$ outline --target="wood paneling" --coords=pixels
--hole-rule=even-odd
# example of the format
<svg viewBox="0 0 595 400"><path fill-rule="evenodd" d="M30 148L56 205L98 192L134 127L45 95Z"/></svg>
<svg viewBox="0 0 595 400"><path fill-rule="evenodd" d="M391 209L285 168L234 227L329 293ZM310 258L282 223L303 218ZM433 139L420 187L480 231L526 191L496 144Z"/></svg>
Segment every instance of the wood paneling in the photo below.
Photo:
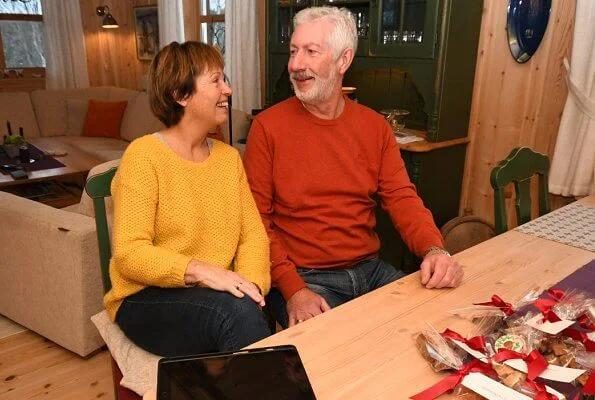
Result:
<svg viewBox="0 0 595 400"><path fill-rule="evenodd" d="M81 0L81 10L89 74L89 81L91 86L111 85L125 88L140 89L139 79L147 73L150 61L142 61L137 59L136 52L134 17L133 7L152 5L156 4L156 0L120 0L116 1L102 0ZM101 27L102 17L96 16L95 8L102 5L108 5L112 14L119 25L119 29L105 29Z"/></svg>
<svg viewBox="0 0 595 400"><path fill-rule="evenodd" d="M112 85L134 89L140 89L139 79L147 73L150 62L137 60L136 49L133 12L134 7L156 4L156 0L122 0L109 2L105 0L81 0L81 9L88 65L90 86ZM262 100L264 104L265 89L266 19L266 0L257 0L259 28L259 36L261 72ZM198 17L198 0L183 0L185 36L186 40L199 40ZM108 4L110 11L121 27L117 29L109 30L101 28L102 18L96 15L95 7Z"/></svg>
<svg viewBox="0 0 595 400"><path fill-rule="evenodd" d="M514 147L529 146L552 157L562 112L567 94L563 57L570 57L575 9L575 0L560 0L552 2L552 8L546 35L535 55L525 64L518 64L510 54L506 31L507 0L485 0L480 38L469 132L471 141L468 148L461 203L461 214L472 214L493 222L493 191L489 182L491 169L501 160L505 158ZM507 207L510 227L516 226L514 219L514 198L512 186L508 191ZM562 204L564 200L555 203Z"/></svg>

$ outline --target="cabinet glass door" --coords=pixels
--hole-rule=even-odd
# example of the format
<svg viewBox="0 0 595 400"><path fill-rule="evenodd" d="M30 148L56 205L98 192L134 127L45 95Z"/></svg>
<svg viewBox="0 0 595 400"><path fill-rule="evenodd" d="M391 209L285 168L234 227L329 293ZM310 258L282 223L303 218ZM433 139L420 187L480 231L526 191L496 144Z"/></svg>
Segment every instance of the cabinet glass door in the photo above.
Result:
<svg viewBox="0 0 595 400"><path fill-rule="evenodd" d="M276 21L270 44L272 51L279 51L288 52L289 44L293 28L293 18L296 13L302 9L308 7L313 6L313 0L273 0L274 5L271 10L273 13L273 21Z"/></svg>
<svg viewBox="0 0 595 400"><path fill-rule="evenodd" d="M349 9L355 18L358 38L358 49L356 55L361 56L367 56L369 51L369 41L371 29L370 21L371 9L371 0L318 0L316 5L321 6L331 6Z"/></svg>
<svg viewBox="0 0 595 400"><path fill-rule="evenodd" d="M437 26L437 14L438 0L380 0L375 23L376 28L372 33L372 53L378 55L384 55L402 57L432 58L434 51L434 39Z"/></svg>

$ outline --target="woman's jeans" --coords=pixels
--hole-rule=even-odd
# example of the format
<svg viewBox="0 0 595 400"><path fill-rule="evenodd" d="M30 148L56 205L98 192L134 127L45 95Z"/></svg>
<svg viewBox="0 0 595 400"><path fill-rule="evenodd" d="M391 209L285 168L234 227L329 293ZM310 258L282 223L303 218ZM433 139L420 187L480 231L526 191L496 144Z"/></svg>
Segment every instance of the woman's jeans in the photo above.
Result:
<svg viewBox="0 0 595 400"><path fill-rule="evenodd" d="M407 274L378 258L361 262L350 268L326 269L313 269L297 267L297 271L305 282L308 288L324 298L331 308L335 307L403 277ZM288 316L285 301L281 293L273 287L266 300L274 317L285 329L288 325Z"/></svg>
<svg viewBox="0 0 595 400"><path fill-rule="evenodd" d="M183 288L168 288L148 287L126 298L117 312L116 321L120 328L135 344L152 353L166 357L212 352L237 350L271 335L264 313L256 303L246 295L242 298L237 298L229 293L201 287Z"/></svg>

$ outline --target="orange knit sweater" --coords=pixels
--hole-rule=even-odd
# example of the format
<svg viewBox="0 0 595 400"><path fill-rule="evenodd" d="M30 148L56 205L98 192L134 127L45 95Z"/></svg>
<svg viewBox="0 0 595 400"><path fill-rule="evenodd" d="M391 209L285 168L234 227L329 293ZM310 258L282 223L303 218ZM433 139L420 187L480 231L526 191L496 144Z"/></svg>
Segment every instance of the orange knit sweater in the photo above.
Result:
<svg viewBox="0 0 595 400"><path fill-rule="evenodd" d="M375 231L374 194L378 193L393 222L410 249L420 256L431 246L443 246L443 241L430 212L424 206L409 178L390 127L380 114L346 98L345 111L335 120L322 120L308 112L297 99L293 97L259 114L252 124L244 160L250 186L271 241L272 281L281 291L286 299L305 286L294 267L325 268L347 267L378 255L379 240Z"/></svg>

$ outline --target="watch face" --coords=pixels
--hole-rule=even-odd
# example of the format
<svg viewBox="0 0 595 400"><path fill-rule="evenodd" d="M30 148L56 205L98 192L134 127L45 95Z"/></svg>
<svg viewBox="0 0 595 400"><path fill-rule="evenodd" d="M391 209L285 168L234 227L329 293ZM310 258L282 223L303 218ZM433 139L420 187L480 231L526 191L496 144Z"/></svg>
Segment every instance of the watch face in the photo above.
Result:
<svg viewBox="0 0 595 400"><path fill-rule="evenodd" d="M538 48L546 31L548 23L551 7L551 0L510 0L508 10L507 31L510 51L517 62L522 63L528 61Z"/></svg>

